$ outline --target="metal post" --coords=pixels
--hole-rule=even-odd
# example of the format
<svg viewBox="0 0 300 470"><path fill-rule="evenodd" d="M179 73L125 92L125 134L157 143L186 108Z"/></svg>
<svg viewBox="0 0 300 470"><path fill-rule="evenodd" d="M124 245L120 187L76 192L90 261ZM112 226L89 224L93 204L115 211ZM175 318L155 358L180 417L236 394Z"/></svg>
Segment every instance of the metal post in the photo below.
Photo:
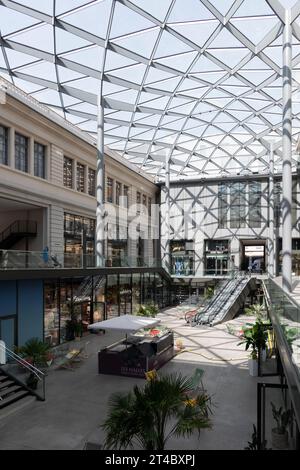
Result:
<svg viewBox="0 0 300 470"><path fill-rule="evenodd" d="M285 9L285 22L283 36L283 69L282 73L283 77L283 119L282 150L283 156L282 179L282 287L287 292L291 292L292 288L292 216L291 212L292 202L292 170L291 166L292 162L292 105L291 101L292 83L292 42L291 19L291 13L290 9Z"/></svg>
<svg viewBox="0 0 300 470"><path fill-rule="evenodd" d="M269 238L268 259L268 271L269 277L275 277L275 256L276 258L275 249L275 244L274 221L274 159L273 144L270 145L269 166L269 172L270 170L269 177L269 233L268 240Z"/></svg>
<svg viewBox="0 0 300 470"><path fill-rule="evenodd" d="M170 164L169 153L166 157L165 172L165 189L166 193L165 200L165 218L166 230L165 234L166 238L165 245L165 251L164 255L166 268L170 272L171 268L170 263Z"/></svg>
<svg viewBox="0 0 300 470"><path fill-rule="evenodd" d="M101 82L97 103L97 172L96 179L97 183L96 194L97 205L96 216L96 263L98 267L104 266L104 192L105 188L104 183L104 110L102 96L102 90L103 86Z"/></svg>

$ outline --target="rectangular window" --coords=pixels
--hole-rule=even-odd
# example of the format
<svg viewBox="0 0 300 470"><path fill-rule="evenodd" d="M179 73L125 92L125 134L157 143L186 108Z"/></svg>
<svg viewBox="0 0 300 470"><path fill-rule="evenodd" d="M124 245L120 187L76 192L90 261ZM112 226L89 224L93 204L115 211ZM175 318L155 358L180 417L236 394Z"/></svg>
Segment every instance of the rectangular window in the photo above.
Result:
<svg viewBox="0 0 300 470"><path fill-rule="evenodd" d="M0 126L0 164L8 165L8 129L2 126Z"/></svg>
<svg viewBox="0 0 300 470"><path fill-rule="evenodd" d="M125 207L128 208L129 206L129 187L124 185L123 187L124 203Z"/></svg>
<svg viewBox="0 0 300 470"><path fill-rule="evenodd" d="M113 203L113 179L109 177L107 177L107 202L112 203Z"/></svg>
<svg viewBox="0 0 300 470"><path fill-rule="evenodd" d="M140 209L141 201L141 193L139 192L137 192L136 195L137 210L137 214L140 214L141 208Z"/></svg>
<svg viewBox="0 0 300 470"><path fill-rule="evenodd" d="M96 171L90 168L88 170L88 194L92 196L95 196L96 192L95 188L96 184Z"/></svg>
<svg viewBox="0 0 300 470"><path fill-rule="evenodd" d="M149 196L148 201L148 216L151 217L152 211L151 207L152 205L152 200Z"/></svg>
<svg viewBox="0 0 300 470"><path fill-rule="evenodd" d="M77 163L77 172L76 176L77 186L77 191L82 192L84 192L85 188L85 167L83 164L79 163Z"/></svg>
<svg viewBox="0 0 300 470"><path fill-rule="evenodd" d="M120 182L116 182L116 205L120 205L120 199L122 188L122 184Z"/></svg>
<svg viewBox="0 0 300 470"><path fill-rule="evenodd" d="M245 191L246 187L245 183L237 182L231 184L230 189L230 228L244 228L246 224L246 196Z"/></svg>
<svg viewBox="0 0 300 470"><path fill-rule="evenodd" d="M28 172L28 138L20 134L16 133L15 136L15 167L16 169L21 171Z"/></svg>
<svg viewBox="0 0 300 470"><path fill-rule="evenodd" d="M45 146L36 142L34 144L34 176L40 177L41 178L45 178L45 170L46 150Z"/></svg>
<svg viewBox="0 0 300 470"><path fill-rule="evenodd" d="M261 183L257 181L252 181L250 182L249 183L249 227L252 228L259 228L261 225L261 217L262 219L261 210Z"/></svg>
<svg viewBox="0 0 300 470"><path fill-rule="evenodd" d="M219 183L218 188L218 224L219 228L226 228L227 226L227 220L228 204L227 200L228 190L228 185L225 183Z"/></svg>
<svg viewBox="0 0 300 470"><path fill-rule="evenodd" d="M72 188L73 186L73 160L67 157L64 157L64 165L63 182L64 186L68 188Z"/></svg>

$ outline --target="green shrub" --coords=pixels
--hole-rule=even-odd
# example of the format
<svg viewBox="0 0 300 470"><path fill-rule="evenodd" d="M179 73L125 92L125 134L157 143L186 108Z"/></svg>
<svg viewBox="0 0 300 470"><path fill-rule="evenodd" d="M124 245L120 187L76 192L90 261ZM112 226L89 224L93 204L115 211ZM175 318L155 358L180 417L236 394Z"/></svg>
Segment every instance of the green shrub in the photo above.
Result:
<svg viewBox="0 0 300 470"><path fill-rule="evenodd" d="M153 303L148 303L150 304L141 304L137 309L135 313L137 316L154 317L159 313L159 309L158 306Z"/></svg>

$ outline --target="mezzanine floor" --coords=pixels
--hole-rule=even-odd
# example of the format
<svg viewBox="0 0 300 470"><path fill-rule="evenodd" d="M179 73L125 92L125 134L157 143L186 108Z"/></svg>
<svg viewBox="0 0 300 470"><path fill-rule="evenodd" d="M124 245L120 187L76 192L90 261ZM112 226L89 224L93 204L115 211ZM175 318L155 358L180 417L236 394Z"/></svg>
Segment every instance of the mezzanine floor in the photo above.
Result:
<svg viewBox="0 0 300 470"><path fill-rule="evenodd" d="M102 375L97 375L97 350L101 347L117 340L116 333L107 333L103 335L92 335L82 341L89 341L88 347L89 357L79 364L75 372L62 370L50 370L47 379L47 401L43 403L35 401L16 413L0 420L0 449L55 449L78 450L83 448L85 441L100 442L104 439L99 426L106 417L108 399L112 391L129 391L135 383L143 385L142 379ZM214 401L213 429L201 431L200 441L195 435L187 439L178 439L169 441L168 449L243 449L251 437L252 425L256 420L256 379L249 376L247 364L247 354L242 346L237 346L238 338L229 334L223 324L214 328L205 327L193 328L186 325L180 314L180 307L164 310L160 315L162 322L174 330L176 338L181 338L187 351L178 355L161 369L161 373L180 371L187 375L193 373L195 366L205 369L204 384ZM235 326L245 323L246 318L233 320Z"/></svg>

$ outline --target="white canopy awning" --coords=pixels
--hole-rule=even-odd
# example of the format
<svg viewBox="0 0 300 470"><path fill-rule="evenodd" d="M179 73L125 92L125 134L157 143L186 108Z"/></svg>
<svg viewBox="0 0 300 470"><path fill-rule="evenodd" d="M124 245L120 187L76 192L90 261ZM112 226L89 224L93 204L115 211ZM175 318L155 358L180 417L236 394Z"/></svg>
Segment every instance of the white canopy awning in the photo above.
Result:
<svg viewBox="0 0 300 470"><path fill-rule="evenodd" d="M134 332L142 328L150 328L160 323L161 319L139 316L126 314L121 316L99 322L94 323L88 326L88 329L93 330L120 330L126 332Z"/></svg>

